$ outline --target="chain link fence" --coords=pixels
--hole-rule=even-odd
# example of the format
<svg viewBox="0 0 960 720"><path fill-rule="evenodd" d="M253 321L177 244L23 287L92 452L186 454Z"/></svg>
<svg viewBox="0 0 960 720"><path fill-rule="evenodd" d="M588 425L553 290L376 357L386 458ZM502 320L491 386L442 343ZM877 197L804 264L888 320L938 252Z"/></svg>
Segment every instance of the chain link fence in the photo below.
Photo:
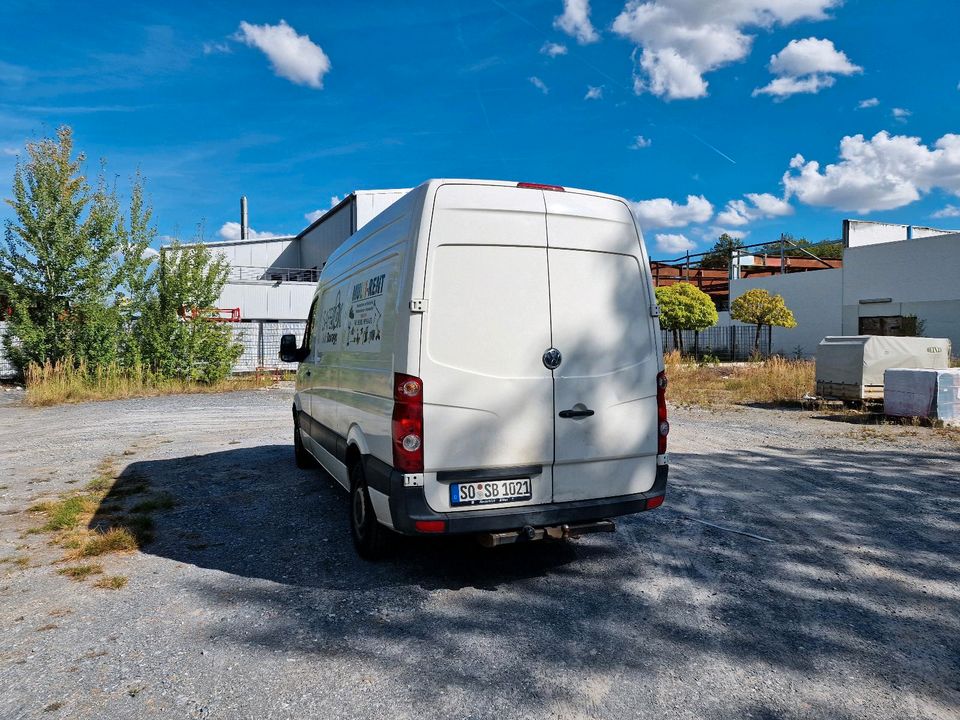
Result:
<svg viewBox="0 0 960 720"><path fill-rule="evenodd" d="M279 360L280 339L283 334L293 334L297 337L298 343L302 340L306 325L305 321L248 321L250 322L227 323L233 332L234 340L242 345L243 352L232 368L233 373L252 372L265 368L296 371L297 363L286 363Z"/></svg>
<svg viewBox="0 0 960 720"><path fill-rule="evenodd" d="M754 353L754 345L756 337L756 326L734 326L715 326L702 331L679 331L682 341L678 347L673 331L662 330L664 353L679 349L685 355L693 356L698 360L708 355L722 361L748 361ZM764 357L771 356L772 327L763 327L760 334L759 354Z"/></svg>

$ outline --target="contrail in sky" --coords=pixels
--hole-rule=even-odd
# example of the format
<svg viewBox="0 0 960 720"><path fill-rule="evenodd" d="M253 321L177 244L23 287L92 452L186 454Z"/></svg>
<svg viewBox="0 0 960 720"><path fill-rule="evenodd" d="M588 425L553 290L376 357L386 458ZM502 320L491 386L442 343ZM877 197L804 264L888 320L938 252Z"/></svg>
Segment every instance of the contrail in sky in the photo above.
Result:
<svg viewBox="0 0 960 720"><path fill-rule="evenodd" d="M719 155L733 164L736 164L736 161L726 154L714 146L704 140L695 134L688 131L691 136L704 145L715 152Z"/></svg>

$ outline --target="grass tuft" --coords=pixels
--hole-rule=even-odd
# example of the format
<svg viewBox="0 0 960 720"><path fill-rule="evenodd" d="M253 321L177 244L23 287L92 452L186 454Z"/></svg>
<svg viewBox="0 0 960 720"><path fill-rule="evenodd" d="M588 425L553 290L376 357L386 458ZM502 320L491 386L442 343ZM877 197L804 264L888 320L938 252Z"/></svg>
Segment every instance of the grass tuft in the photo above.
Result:
<svg viewBox="0 0 960 720"><path fill-rule="evenodd" d="M57 573L77 581L81 581L92 575L98 575L103 573L103 566L97 563L83 564L62 568Z"/></svg>
<svg viewBox="0 0 960 720"><path fill-rule="evenodd" d="M96 588L118 590L126 586L128 582L128 578L125 576L106 576L93 583Z"/></svg>
<svg viewBox="0 0 960 720"><path fill-rule="evenodd" d="M46 406L67 403L189 393L218 393L269 387L274 383L270 377L251 375L230 377L211 383L203 383L186 380L160 378L144 367L125 369L115 364L90 368L83 361L75 362L70 358L55 363L31 364L26 371L26 403L33 406Z"/></svg>
<svg viewBox="0 0 960 720"><path fill-rule="evenodd" d="M82 558L97 557L109 553L131 551L137 550L140 544L135 533L126 527L112 527L104 531L91 531L78 543L74 553L75 557Z"/></svg>

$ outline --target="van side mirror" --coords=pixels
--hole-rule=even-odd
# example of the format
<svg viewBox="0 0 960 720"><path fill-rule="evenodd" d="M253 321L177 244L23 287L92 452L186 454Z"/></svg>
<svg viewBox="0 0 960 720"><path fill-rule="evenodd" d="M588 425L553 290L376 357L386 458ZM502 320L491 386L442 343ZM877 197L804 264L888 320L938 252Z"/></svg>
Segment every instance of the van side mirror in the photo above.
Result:
<svg viewBox="0 0 960 720"><path fill-rule="evenodd" d="M279 357L284 362L300 362L307 356L308 349L298 347L297 343L296 336L292 334L281 335Z"/></svg>

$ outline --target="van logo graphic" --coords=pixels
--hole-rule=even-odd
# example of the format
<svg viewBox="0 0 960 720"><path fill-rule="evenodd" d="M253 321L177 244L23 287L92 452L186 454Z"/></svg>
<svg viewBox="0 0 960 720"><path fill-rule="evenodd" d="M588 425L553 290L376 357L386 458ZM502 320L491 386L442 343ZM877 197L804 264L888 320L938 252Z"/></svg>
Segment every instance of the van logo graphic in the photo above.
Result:
<svg viewBox="0 0 960 720"><path fill-rule="evenodd" d="M560 351L555 348L551 348L544 352L542 360L544 365L548 369L552 370L556 369L561 364L562 358Z"/></svg>
<svg viewBox="0 0 960 720"><path fill-rule="evenodd" d="M927 348L927 352L930 353L941 353L943 348L934 346L931 346Z"/></svg>

